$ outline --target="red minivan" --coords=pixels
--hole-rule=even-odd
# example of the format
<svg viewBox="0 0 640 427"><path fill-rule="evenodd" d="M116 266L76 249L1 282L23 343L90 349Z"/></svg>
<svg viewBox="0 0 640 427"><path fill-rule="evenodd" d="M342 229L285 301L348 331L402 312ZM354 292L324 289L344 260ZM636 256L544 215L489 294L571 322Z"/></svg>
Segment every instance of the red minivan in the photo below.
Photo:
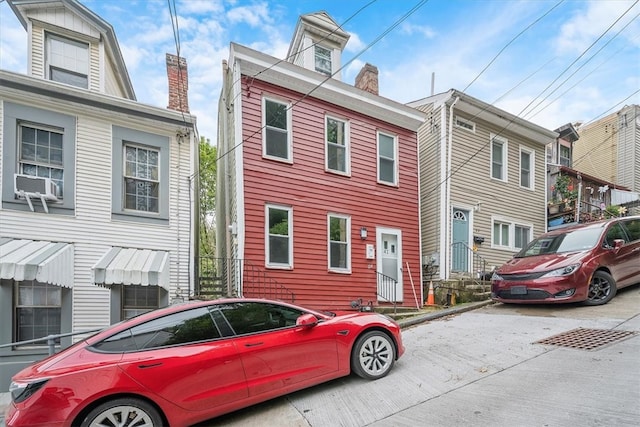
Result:
<svg viewBox="0 0 640 427"><path fill-rule="evenodd" d="M614 297L618 289L635 284L640 283L640 216L631 216L578 225L557 229L544 234L531 242L511 259L495 271L492 278L492 299L504 303L557 303L582 302L587 305L604 305Z"/></svg>

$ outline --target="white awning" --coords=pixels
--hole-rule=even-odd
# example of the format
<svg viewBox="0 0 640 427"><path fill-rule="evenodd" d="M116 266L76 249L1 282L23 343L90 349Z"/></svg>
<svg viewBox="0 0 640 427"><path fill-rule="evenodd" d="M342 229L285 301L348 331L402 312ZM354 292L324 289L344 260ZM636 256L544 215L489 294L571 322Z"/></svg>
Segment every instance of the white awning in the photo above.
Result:
<svg viewBox="0 0 640 427"><path fill-rule="evenodd" d="M35 280L42 283L46 283L69 288L73 288L74 278L74 249L73 244L8 238L0 238L0 279L11 279L18 281Z"/></svg>
<svg viewBox="0 0 640 427"><path fill-rule="evenodd" d="M640 200L640 193L615 189L611 189L611 205L622 205L626 203L629 203Z"/></svg>
<svg viewBox="0 0 640 427"><path fill-rule="evenodd" d="M118 285L141 285L145 286L154 285L161 286L169 291L169 252L165 251L156 251L144 249L137 249L116 247L112 247L93 267L94 283L105 286Z"/></svg>

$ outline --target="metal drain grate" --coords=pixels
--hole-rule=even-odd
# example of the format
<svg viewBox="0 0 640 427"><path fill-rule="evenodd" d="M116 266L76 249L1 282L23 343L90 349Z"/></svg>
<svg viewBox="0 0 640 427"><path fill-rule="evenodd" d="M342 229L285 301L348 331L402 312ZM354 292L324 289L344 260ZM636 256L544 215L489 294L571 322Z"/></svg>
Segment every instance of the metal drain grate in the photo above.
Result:
<svg viewBox="0 0 640 427"><path fill-rule="evenodd" d="M569 331L547 338L535 342L535 344L546 344L572 348L576 349L593 350L611 343L626 339L636 334L636 332L630 331L579 328Z"/></svg>

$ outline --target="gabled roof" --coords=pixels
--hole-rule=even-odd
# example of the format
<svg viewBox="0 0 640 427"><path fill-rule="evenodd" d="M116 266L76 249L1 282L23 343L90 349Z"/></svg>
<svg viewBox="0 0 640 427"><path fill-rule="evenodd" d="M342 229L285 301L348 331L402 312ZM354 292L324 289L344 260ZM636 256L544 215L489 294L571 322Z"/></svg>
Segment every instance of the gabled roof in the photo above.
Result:
<svg viewBox="0 0 640 427"><path fill-rule="evenodd" d="M558 133L542 127L480 100L455 89L450 89L449 91L424 98L409 103L406 105L416 108L426 105L432 104L437 107L444 105L449 106L455 102L454 110L462 111L474 117L505 129L512 133L516 133L526 137L535 142L545 145L554 141L558 137Z"/></svg>
<svg viewBox="0 0 640 427"><path fill-rule="evenodd" d="M278 86L296 91L302 94L309 94L315 98L364 114L377 119L415 132L426 118L425 113L384 97L372 94L336 79L326 79L324 75L304 68L241 45L231 42L229 65L237 64L240 73Z"/></svg>
<svg viewBox="0 0 640 427"><path fill-rule="evenodd" d="M286 57L288 61L293 61L293 59L300 51L303 33L311 33L323 39L329 40L339 45L340 49L343 50L350 37L348 33L341 29L339 24L334 21L324 10L318 12L306 14L299 17L289 49Z"/></svg>
<svg viewBox="0 0 640 427"><path fill-rule="evenodd" d="M118 73L122 81L124 91L128 94L128 99L136 100L135 93L113 28L110 24L76 0L7 0L9 5L26 31L28 27L28 16L30 10L60 6L64 7L80 17L94 27L99 31L105 44L105 51L112 59Z"/></svg>

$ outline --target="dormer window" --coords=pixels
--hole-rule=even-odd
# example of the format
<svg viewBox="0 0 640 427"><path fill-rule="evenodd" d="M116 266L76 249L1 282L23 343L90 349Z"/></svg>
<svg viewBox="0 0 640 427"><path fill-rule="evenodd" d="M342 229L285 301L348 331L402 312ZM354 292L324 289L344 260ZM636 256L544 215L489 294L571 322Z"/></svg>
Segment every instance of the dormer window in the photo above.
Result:
<svg viewBox="0 0 640 427"><path fill-rule="evenodd" d="M315 71L319 72L328 76L332 76L332 67L331 50L326 48L319 45L315 45Z"/></svg>
<svg viewBox="0 0 640 427"><path fill-rule="evenodd" d="M46 68L47 78L51 80L83 88L88 88L89 54L89 44L76 41L55 35L51 34L47 34L46 39Z"/></svg>

